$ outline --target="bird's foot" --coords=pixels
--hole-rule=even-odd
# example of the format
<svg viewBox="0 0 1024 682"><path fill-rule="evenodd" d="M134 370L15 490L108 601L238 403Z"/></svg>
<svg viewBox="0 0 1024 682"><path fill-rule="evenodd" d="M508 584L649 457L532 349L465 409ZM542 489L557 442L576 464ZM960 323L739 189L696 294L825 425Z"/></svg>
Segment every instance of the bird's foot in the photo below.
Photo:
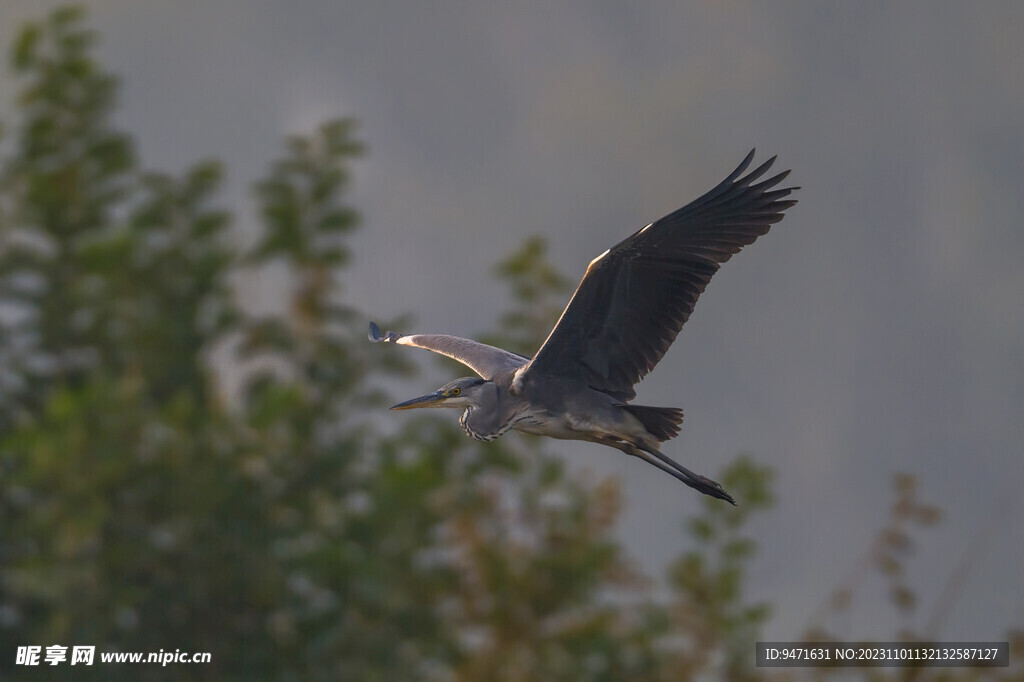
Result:
<svg viewBox="0 0 1024 682"><path fill-rule="evenodd" d="M695 475L693 487L703 493L719 499L724 500L735 506L736 503L733 497L717 482L704 476L699 475Z"/></svg>

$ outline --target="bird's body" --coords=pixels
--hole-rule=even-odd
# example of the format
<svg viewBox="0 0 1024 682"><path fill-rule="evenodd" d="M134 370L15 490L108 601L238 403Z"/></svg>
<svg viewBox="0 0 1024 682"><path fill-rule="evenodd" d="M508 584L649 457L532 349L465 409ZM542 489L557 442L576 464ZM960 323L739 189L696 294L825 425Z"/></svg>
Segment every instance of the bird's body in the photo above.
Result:
<svg viewBox="0 0 1024 682"><path fill-rule="evenodd" d="M680 409L632 405L633 386L657 364L691 313L698 298L720 264L768 230L795 201L782 199L798 188L773 189L789 171L752 185L774 163L774 157L741 179L753 156L753 150L728 178L699 199L640 230L594 259L557 324L533 358L454 336L430 334L404 335L382 331L371 322L370 340L419 347L452 357L474 370L480 377L457 379L434 392L396 405L392 409L447 407L464 409L459 421L468 436L489 442L512 430L559 439L591 441L616 448L644 460L704 493L733 503L732 498L717 483L686 469L660 452L657 445L677 435L683 414Z"/></svg>
<svg viewBox="0 0 1024 682"><path fill-rule="evenodd" d="M577 381L556 376L544 377L544 390L534 390L529 381L517 389L512 388L516 370L506 370L496 375L480 389L480 405L467 406L459 422L468 435L479 440L492 441L510 429L536 435L568 440L599 440L614 437L639 437L644 431L643 426L623 405L606 394L593 390Z"/></svg>

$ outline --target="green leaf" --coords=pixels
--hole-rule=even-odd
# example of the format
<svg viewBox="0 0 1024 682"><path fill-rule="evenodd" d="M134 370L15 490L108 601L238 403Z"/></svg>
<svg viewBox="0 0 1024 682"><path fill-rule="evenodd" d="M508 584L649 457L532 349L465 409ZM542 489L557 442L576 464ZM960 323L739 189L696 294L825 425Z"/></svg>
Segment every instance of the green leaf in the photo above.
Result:
<svg viewBox="0 0 1024 682"><path fill-rule="evenodd" d="M35 66L36 52L39 42L41 34L41 30L39 26L35 24L29 24L23 28L16 39L12 52L12 63L15 69L20 71L28 69Z"/></svg>

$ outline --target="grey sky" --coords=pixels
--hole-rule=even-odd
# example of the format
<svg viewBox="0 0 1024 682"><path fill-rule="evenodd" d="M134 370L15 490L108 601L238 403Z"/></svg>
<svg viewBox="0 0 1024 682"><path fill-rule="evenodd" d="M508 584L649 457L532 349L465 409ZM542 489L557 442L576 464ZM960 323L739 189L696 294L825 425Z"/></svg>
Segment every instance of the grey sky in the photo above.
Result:
<svg viewBox="0 0 1024 682"><path fill-rule="evenodd" d="M784 223L721 269L666 359L638 389L641 403L682 406L687 415L682 434L665 449L696 471L712 474L741 450L776 468L779 508L755 524L762 546L751 584L777 607L767 638L796 637L815 606L854 568L889 510L891 474L904 470L919 476L922 497L939 502L948 514L941 528L925 532L910 569L926 614L971 539L995 522L1002 525L973 565L965 589L938 636L993 640L1024 619L1024 462L1024 78L1024 4L935 2L867 3L780 2L626 3L330 2L138 2L106 0L89 3L105 62L124 78L120 122L137 136L145 165L174 170L207 156L228 162L231 206L245 206L250 184L280 151L282 136L339 115L356 116L371 153L357 167L354 201L366 216L346 290L355 304L384 318L416 310L420 330L472 335L496 322L488 306L504 292L489 279L492 264L532 234L544 233L568 277L578 278L591 258L633 230L687 202L722 179L754 145L761 159L776 153L802 191ZM652 572L678 553L682 527L699 497L654 469L597 446L563 446L580 468L621 477L628 497L622 537ZM879 585L868 582L839 634L852 638L892 633L899 625ZM0 36L5 47L16 26L55 3L9 0L0 9ZM248 303L272 305L274 278L250 286ZM4 78L0 90L7 121L11 83Z"/></svg>

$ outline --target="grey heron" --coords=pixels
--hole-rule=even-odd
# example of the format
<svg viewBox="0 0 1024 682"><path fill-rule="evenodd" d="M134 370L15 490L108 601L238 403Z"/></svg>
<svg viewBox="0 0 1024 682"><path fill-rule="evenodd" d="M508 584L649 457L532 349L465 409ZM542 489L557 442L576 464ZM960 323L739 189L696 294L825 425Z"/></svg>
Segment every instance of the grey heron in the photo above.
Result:
<svg viewBox="0 0 1024 682"><path fill-rule="evenodd" d="M721 264L769 230L796 201L787 198L797 187L774 189L790 172L782 172L755 184L773 165L775 156L744 176L753 158L753 149L727 178L703 196L632 234L591 261L578 287L551 332L532 358L467 339L448 335L384 333L371 321L369 340L427 349L462 362L479 376L457 379L426 395L394 405L391 409L454 408L463 410L459 422L468 436L490 442L512 429L553 438L588 441L613 447L644 460L700 492L736 504L719 483L691 471L659 451L659 444L676 436L684 415L680 409L629 404L635 396L634 386L659 362L694 309L697 300Z"/></svg>

